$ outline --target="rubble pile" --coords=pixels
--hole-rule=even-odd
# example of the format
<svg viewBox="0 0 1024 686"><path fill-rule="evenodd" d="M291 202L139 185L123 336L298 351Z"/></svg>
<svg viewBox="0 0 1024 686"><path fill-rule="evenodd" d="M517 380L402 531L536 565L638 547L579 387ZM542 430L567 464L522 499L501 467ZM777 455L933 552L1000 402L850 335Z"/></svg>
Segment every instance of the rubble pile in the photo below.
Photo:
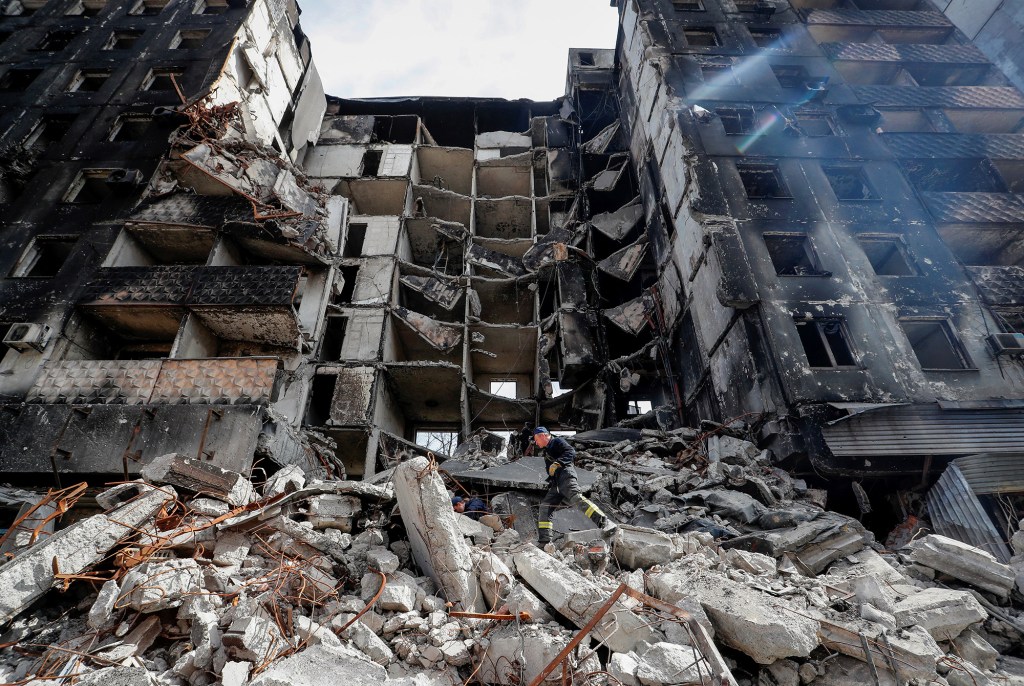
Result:
<svg viewBox="0 0 1024 686"><path fill-rule="evenodd" d="M161 456L142 469L142 480L117 485L95 496L102 511L75 519L52 534L27 515L3 539L9 560L0 567L0 682L14 684L132 684L271 686L402 684L406 686L557 683L645 686L720 684L771 686L870 684L1024 684L1022 589L1024 584L1024 543L1017 535L1011 565L952 538L923 534L899 550L885 550L858 521L823 508L824 495L772 464L771 454L724 430L707 434L645 430L615 442L580 436L578 466L592 468L590 495L620 524L613 531L569 530L545 551L535 546L535 525L497 507L514 499L491 497L501 524L490 526L452 510L451 496L460 487L432 457L411 456L368 481L309 481L298 467L287 467L259 482L177 454ZM63 502L57 509L71 519L80 508Z"/></svg>

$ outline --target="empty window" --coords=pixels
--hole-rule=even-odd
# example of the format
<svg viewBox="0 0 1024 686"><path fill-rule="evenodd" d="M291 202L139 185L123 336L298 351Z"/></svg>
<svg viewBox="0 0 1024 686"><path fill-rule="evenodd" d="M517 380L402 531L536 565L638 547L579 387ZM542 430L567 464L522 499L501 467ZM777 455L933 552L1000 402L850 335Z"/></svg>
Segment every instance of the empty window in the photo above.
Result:
<svg viewBox="0 0 1024 686"><path fill-rule="evenodd" d="M835 132L830 118L826 113L816 112L793 112L793 118L800 132L804 135L810 137L833 136Z"/></svg>
<svg viewBox="0 0 1024 686"><path fill-rule="evenodd" d="M170 46L173 49L197 49L202 47L211 34L211 30L182 30L177 33Z"/></svg>
<svg viewBox="0 0 1024 686"><path fill-rule="evenodd" d="M970 365L947 321L939 319L901 319L900 323L923 370L945 370L968 369Z"/></svg>
<svg viewBox="0 0 1024 686"><path fill-rule="evenodd" d="M38 153L46 149L49 145L60 141L68 131L76 115L54 114L49 115L43 115L33 128L22 144L25 149Z"/></svg>
<svg viewBox="0 0 1024 686"><path fill-rule="evenodd" d="M747 134L753 131L755 121L754 112L752 107L745 107L743 108L716 108L716 113L720 120L727 135L740 135Z"/></svg>
<svg viewBox="0 0 1024 686"><path fill-rule="evenodd" d="M173 67L169 68L157 68L153 69L143 83L142 88L144 90L161 92L166 91L174 92L178 90L175 84L178 83L185 70L181 67Z"/></svg>
<svg viewBox="0 0 1024 686"><path fill-rule="evenodd" d="M749 32L754 42L759 48L778 49L783 49L787 47L784 35L782 29L768 28L756 29L750 28Z"/></svg>
<svg viewBox="0 0 1024 686"><path fill-rule="evenodd" d="M339 269L342 286L335 302L348 303L352 301L358 277L359 269L359 265L342 265Z"/></svg>
<svg viewBox="0 0 1024 686"><path fill-rule="evenodd" d="M167 4L168 0L140 0L129 10L129 14L137 16L154 16L159 14Z"/></svg>
<svg viewBox="0 0 1024 686"><path fill-rule="evenodd" d="M568 388L563 388L558 381L551 381L552 392L551 396L552 398L560 396L564 394L572 392L572 389Z"/></svg>
<svg viewBox="0 0 1024 686"><path fill-rule="evenodd" d="M341 357L348 325L348 316L329 316L327 319L323 337L323 341L320 358L321 361L338 361L343 358Z"/></svg>
<svg viewBox="0 0 1024 686"><path fill-rule="evenodd" d="M704 9L701 0L672 0L672 4L675 11L700 11Z"/></svg>
<svg viewBox="0 0 1024 686"><path fill-rule="evenodd" d="M88 69L79 71L72 80L68 87L68 92L95 92L101 89L103 85L111 76L111 72L106 70L92 69Z"/></svg>
<svg viewBox="0 0 1024 686"><path fill-rule="evenodd" d="M67 236L58 237L36 237L19 260L11 274L12 277L46 278L55 276L68 258L74 246L76 238Z"/></svg>
<svg viewBox="0 0 1024 686"><path fill-rule="evenodd" d="M784 276L828 276L831 272L824 272L819 269L817 257L807 235L796 233L791 234L781 233L763 234L764 240L771 260L777 274Z"/></svg>
<svg viewBox="0 0 1024 686"><path fill-rule="evenodd" d="M144 138L146 134L153 122L153 117L146 115L121 115L115 122L112 128L109 136L109 140L117 142L123 142L136 141Z"/></svg>
<svg viewBox="0 0 1024 686"><path fill-rule="evenodd" d="M343 257L356 258L361 257L367 229L367 224L350 224L344 248Z"/></svg>
<svg viewBox="0 0 1024 686"><path fill-rule="evenodd" d="M490 381L489 390L491 394L507 398L517 398L517 384L515 380L509 379L499 379Z"/></svg>
<svg viewBox="0 0 1024 686"><path fill-rule="evenodd" d="M861 169L849 167L828 167L823 170L838 200L860 200L873 199L877 197L868 184Z"/></svg>
<svg viewBox="0 0 1024 686"><path fill-rule="evenodd" d="M13 31L0 31L0 46L5 42L13 35Z"/></svg>
<svg viewBox="0 0 1024 686"><path fill-rule="evenodd" d="M97 203L108 199L112 194L108 179L115 170L109 169L85 169L80 172L65 194L64 202L79 203Z"/></svg>
<svg viewBox="0 0 1024 686"><path fill-rule="evenodd" d="M47 51L60 51L66 48L74 38L82 33L78 30L54 30L48 32L35 48L36 50Z"/></svg>
<svg viewBox="0 0 1024 686"><path fill-rule="evenodd" d="M858 235L857 239L869 260L876 274L883 276L915 276L919 273L901 237L892 235Z"/></svg>
<svg viewBox="0 0 1024 686"><path fill-rule="evenodd" d="M839 318L815 318L810 320L795 320L796 327L809 364L813 368L832 368L857 366L843 320Z"/></svg>
<svg viewBox="0 0 1024 686"><path fill-rule="evenodd" d="M595 61L593 52L578 52L578 61L580 66L584 66L589 67L595 66Z"/></svg>
<svg viewBox="0 0 1024 686"><path fill-rule="evenodd" d="M105 7L107 0L78 0L71 4L65 12L66 15L73 16L83 16L90 17L98 15Z"/></svg>
<svg viewBox="0 0 1024 686"><path fill-rule="evenodd" d="M809 75L806 69L802 66L788 65L770 65L771 69L782 88L804 88L809 79Z"/></svg>
<svg viewBox="0 0 1024 686"><path fill-rule="evenodd" d="M684 37L688 46L693 47L711 47L720 45L720 39L716 30L711 27L703 27L701 28L688 28L683 30Z"/></svg>
<svg viewBox="0 0 1024 686"><path fill-rule="evenodd" d="M753 199L776 198L785 198L790 197L777 166L773 165L752 165L742 164L736 166L748 198Z"/></svg>
<svg viewBox="0 0 1024 686"><path fill-rule="evenodd" d="M7 71L0 79L0 91L5 92L24 92L34 80L42 73L43 69L21 68L14 68Z"/></svg>
<svg viewBox="0 0 1024 686"><path fill-rule="evenodd" d="M197 0L194 10L194 14L203 14L207 15L218 14L222 14L228 10L228 6L226 0Z"/></svg>
<svg viewBox="0 0 1024 686"><path fill-rule="evenodd" d="M143 31L137 31L119 30L113 32L104 46L105 50L118 50L131 48L142 35Z"/></svg>
<svg viewBox="0 0 1024 686"><path fill-rule="evenodd" d="M383 151L379 150L367 150L363 156L362 169L362 176L377 176L382 158Z"/></svg>
<svg viewBox="0 0 1024 686"><path fill-rule="evenodd" d="M653 410L653 403L648 400L627 400L626 413L628 415L642 415Z"/></svg>
<svg viewBox="0 0 1024 686"><path fill-rule="evenodd" d="M428 450L446 455L451 455L459 443L457 431L424 431L420 430L416 432L415 439L416 444Z"/></svg>
<svg viewBox="0 0 1024 686"><path fill-rule="evenodd" d="M704 82L710 85L719 86L736 85L737 82L731 65L715 64L705 64L700 66L701 71Z"/></svg>

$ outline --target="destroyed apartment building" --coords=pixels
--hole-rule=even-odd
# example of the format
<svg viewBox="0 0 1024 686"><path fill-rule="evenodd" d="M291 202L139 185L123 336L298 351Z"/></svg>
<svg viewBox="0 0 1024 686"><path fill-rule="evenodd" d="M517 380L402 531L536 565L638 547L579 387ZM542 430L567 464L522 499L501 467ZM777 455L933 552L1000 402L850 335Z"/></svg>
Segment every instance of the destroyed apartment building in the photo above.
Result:
<svg viewBox="0 0 1024 686"><path fill-rule="evenodd" d="M420 96L361 100L325 94L295 0L0 0L0 483L0 682L23 684L325 684L509 684L1024 684L1024 243L1024 96L962 32L963 4L925 0L618 0L592 10L619 14L615 49L570 49L565 95L549 102ZM578 451L579 484L620 527L602 537L579 512L558 510L556 547L537 548L537 507L547 486L539 455L522 456L534 426L567 436ZM480 521L452 511L452 495L481 495L494 512Z"/></svg>

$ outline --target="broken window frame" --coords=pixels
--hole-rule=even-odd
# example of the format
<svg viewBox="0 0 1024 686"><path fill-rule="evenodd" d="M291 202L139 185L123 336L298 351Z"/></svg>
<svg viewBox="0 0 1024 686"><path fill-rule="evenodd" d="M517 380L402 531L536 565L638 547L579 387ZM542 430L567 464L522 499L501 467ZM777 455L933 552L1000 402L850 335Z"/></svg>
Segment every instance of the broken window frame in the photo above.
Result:
<svg viewBox="0 0 1024 686"><path fill-rule="evenodd" d="M87 168L79 171L63 196L62 202L66 203L82 205L96 204L102 202L110 194L101 192L97 195L105 197L94 197L91 192L89 199L79 200L85 190L89 190L101 183L105 186L110 175L116 169L108 168Z"/></svg>
<svg viewBox="0 0 1024 686"><path fill-rule="evenodd" d="M429 451L441 453L445 455L451 455L460 442L460 431L458 427L431 426L426 428L417 425L413 435L413 442ZM423 436L423 442L419 442Z"/></svg>
<svg viewBox="0 0 1024 686"><path fill-rule="evenodd" d="M71 235L48 235L35 237L24 250L10 273L9 278L40 279L47 279L55 277L73 252L78 237ZM44 274L31 273L41 265L47 263L45 248L48 244L60 244L64 246L64 253L60 258L60 262L55 269L48 269Z"/></svg>
<svg viewBox="0 0 1024 686"><path fill-rule="evenodd" d="M32 128L29 133L21 143L21 147L25 150L31 150L35 148L38 141L46 132L48 128L63 121L67 123L67 127L61 132L60 136L50 139L44 147L38 149L40 152L53 143L56 143L63 139L74 120L76 115L68 114L43 114L37 121Z"/></svg>
<svg viewBox="0 0 1024 686"><path fill-rule="evenodd" d="M977 369L967 353L951 322L948 317L908 316L900 316L898 320L904 335L915 356L922 371L931 372L968 371ZM907 324L916 325L932 325L936 330L924 337L926 338L937 333L941 333L953 357L955 357L959 365L954 367L932 366L925 366L917 346L921 344L922 339L915 344L910 331L908 331Z"/></svg>
<svg viewBox="0 0 1024 686"><path fill-rule="evenodd" d="M577 61L579 67L597 67L594 53L591 51L581 51L577 53Z"/></svg>
<svg viewBox="0 0 1024 686"><path fill-rule="evenodd" d="M862 166L838 165L823 165L821 168L836 199L841 202L876 201L881 198L871 184L865 174ZM840 196L832 176L838 173L848 174L856 177L865 191L865 197L848 197Z"/></svg>
<svg viewBox="0 0 1024 686"><path fill-rule="evenodd" d="M492 395L510 399L518 399L518 383L516 379L512 378L491 378L488 383L488 392ZM508 386L511 386L511 391L512 395L508 395Z"/></svg>
<svg viewBox="0 0 1024 686"><path fill-rule="evenodd" d="M815 317L811 318L795 317L794 324L797 328L797 333L809 367L816 370L836 369L843 370L859 369L858 357L852 344L845 318L841 317ZM807 347L808 341L804 339L803 331L810 331L812 327L817 335L817 341L828 358L829 364L825 366L815 364ZM837 337L837 341L845 347L845 351L838 351L833 348L833 340L829 337ZM826 327L832 328L837 327L831 331L827 331ZM840 356L837 352L845 353Z"/></svg>
<svg viewBox="0 0 1024 686"><path fill-rule="evenodd" d="M654 410L653 401L647 399L633 398L626 398L626 408L625 412L627 416L641 416Z"/></svg>
<svg viewBox="0 0 1024 686"><path fill-rule="evenodd" d="M778 164L766 163L736 163L736 169L748 199L758 201L780 199L792 199L792 196L783 178ZM744 177L744 172L753 173L771 173L778 191L774 194L766 194L750 195L751 188Z"/></svg>
<svg viewBox="0 0 1024 686"><path fill-rule="evenodd" d="M762 237L769 255L770 261L774 268L777 276L792 277L830 277L832 273L821 269L819 260L809 234L797 232L764 232ZM772 249L772 241L800 241L802 250L807 261L807 268L802 268L798 266L790 267L780 267L780 263L776 261L777 252Z"/></svg>
<svg viewBox="0 0 1024 686"><path fill-rule="evenodd" d="M757 114L752 106L741 106L717 107L714 110L722 124L726 136L739 136L748 135L754 132L757 126ZM732 131L726 124L727 121L735 121L739 127Z"/></svg>
<svg viewBox="0 0 1024 686"><path fill-rule="evenodd" d="M154 117L150 115L125 113L117 117L108 135L107 140L113 142L134 142L145 138L154 121ZM134 131L129 137L121 137L121 133L129 130ZM141 129L136 131L136 127L143 122L145 122Z"/></svg>
<svg viewBox="0 0 1024 686"><path fill-rule="evenodd" d="M182 86L180 82L186 71L185 66L171 66L169 67L156 67L152 68L142 82L140 87L142 91L155 92L165 92L172 93L176 91L173 83L177 82L179 87ZM162 87L162 79L166 79L168 87ZM154 88L157 84L161 84L161 88Z"/></svg>
<svg viewBox="0 0 1024 686"><path fill-rule="evenodd" d="M857 241L877 276L897 278L920 276L921 272L903 237L898 234L874 233L862 233L855 236ZM892 244L892 248L898 254L906 268L908 273L888 273L880 272L875 260L865 248L865 244ZM891 257L883 261L888 263Z"/></svg>

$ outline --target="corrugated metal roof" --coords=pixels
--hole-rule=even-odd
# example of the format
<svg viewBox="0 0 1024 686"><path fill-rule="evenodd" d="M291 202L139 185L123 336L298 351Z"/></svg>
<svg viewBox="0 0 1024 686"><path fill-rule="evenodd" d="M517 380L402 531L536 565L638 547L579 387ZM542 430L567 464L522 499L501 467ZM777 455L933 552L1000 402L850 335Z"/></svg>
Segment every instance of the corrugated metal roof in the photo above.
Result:
<svg viewBox="0 0 1024 686"><path fill-rule="evenodd" d="M1024 493L1024 452L996 454L987 453L968 456L954 461L975 494Z"/></svg>
<svg viewBox="0 0 1024 686"><path fill-rule="evenodd" d="M823 428L822 433L832 453L837 456L893 456L908 455L963 456L981 453L1024 453L1024 409L944 410L936 404L919 405L884 406L837 421Z"/></svg>
<svg viewBox="0 0 1024 686"><path fill-rule="evenodd" d="M962 472L957 465L959 460L950 464L938 481L928 494L927 501L929 516L933 529L940 534L967 543L990 553L1004 564L1009 561L1011 554L1002 535L993 523Z"/></svg>

